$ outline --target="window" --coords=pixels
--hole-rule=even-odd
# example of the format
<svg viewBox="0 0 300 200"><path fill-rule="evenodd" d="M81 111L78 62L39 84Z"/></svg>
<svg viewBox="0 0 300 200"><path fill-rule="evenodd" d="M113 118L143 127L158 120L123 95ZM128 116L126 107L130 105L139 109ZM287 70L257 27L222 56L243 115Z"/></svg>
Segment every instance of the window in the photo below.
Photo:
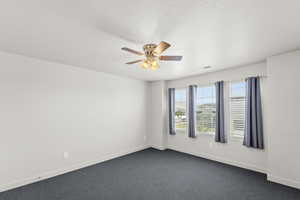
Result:
<svg viewBox="0 0 300 200"><path fill-rule="evenodd" d="M197 132L200 133L214 134L215 132L216 118L216 94L215 87L213 84L212 86L202 87L198 87L197 92L197 105L196 110L197 128Z"/></svg>
<svg viewBox="0 0 300 200"><path fill-rule="evenodd" d="M231 135L237 137L243 137L244 135L245 124L246 94L246 86L245 82L232 82L230 85L230 123Z"/></svg>
<svg viewBox="0 0 300 200"><path fill-rule="evenodd" d="M176 133L185 133L187 128L187 124L186 105L186 89L176 89L175 92L175 127Z"/></svg>

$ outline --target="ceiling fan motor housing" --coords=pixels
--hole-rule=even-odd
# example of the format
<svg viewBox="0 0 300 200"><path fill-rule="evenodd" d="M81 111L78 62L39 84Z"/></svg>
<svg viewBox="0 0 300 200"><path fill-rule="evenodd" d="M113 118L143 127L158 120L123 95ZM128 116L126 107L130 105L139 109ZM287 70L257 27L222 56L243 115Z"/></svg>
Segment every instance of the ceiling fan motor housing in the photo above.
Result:
<svg viewBox="0 0 300 200"><path fill-rule="evenodd" d="M147 44L143 46L143 49L146 57L148 58L152 58L156 56L154 52L155 48L156 50L157 45L155 44Z"/></svg>

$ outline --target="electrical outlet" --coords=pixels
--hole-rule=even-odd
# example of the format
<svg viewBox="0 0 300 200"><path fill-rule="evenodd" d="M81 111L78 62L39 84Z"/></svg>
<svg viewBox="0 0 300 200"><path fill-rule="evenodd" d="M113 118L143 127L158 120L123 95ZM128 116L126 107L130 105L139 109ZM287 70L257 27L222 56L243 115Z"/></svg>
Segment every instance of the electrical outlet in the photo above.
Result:
<svg viewBox="0 0 300 200"><path fill-rule="evenodd" d="M69 153L68 152L64 152L63 155L64 159L68 159L69 157Z"/></svg>

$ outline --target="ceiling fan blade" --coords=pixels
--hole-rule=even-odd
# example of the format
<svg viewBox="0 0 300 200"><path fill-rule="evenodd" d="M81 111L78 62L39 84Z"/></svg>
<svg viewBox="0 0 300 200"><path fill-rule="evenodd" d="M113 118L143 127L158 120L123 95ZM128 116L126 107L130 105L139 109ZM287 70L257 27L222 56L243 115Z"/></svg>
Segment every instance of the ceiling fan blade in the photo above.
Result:
<svg viewBox="0 0 300 200"><path fill-rule="evenodd" d="M131 49L126 47L123 47L122 50L132 53L139 55L144 55L144 53L134 50Z"/></svg>
<svg viewBox="0 0 300 200"><path fill-rule="evenodd" d="M154 51L156 54L160 54L170 47L171 45L169 43L162 41L161 41L157 47L156 47Z"/></svg>
<svg viewBox="0 0 300 200"><path fill-rule="evenodd" d="M183 57L184 56L159 56L159 60L168 61L181 61Z"/></svg>
<svg viewBox="0 0 300 200"><path fill-rule="evenodd" d="M134 63L142 62L144 60L142 59L138 60L125 63L127 64L136 64Z"/></svg>

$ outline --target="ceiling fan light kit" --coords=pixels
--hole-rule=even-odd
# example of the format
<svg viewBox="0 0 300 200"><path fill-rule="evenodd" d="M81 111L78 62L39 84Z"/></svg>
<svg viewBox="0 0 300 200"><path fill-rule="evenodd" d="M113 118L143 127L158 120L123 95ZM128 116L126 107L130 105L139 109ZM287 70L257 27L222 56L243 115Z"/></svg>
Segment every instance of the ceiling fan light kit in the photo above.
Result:
<svg viewBox="0 0 300 200"><path fill-rule="evenodd" d="M180 61L182 58L182 56L161 56L159 55L165 51L165 50L171 46L171 45L166 42L163 41L158 44L159 45L153 44L147 44L143 46L143 49L144 53L125 47L122 48L122 50L141 56L141 55L146 57L145 59L141 59L134 61L126 63L126 64L130 64L141 63L140 66L144 69L156 70L160 68L158 61Z"/></svg>
<svg viewBox="0 0 300 200"><path fill-rule="evenodd" d="M146 59L142 62L141 66L142 68L147 69L156 70L160 68L160 66L158 64L157 60L153 59L155 60L150 59Z"/></svg>

